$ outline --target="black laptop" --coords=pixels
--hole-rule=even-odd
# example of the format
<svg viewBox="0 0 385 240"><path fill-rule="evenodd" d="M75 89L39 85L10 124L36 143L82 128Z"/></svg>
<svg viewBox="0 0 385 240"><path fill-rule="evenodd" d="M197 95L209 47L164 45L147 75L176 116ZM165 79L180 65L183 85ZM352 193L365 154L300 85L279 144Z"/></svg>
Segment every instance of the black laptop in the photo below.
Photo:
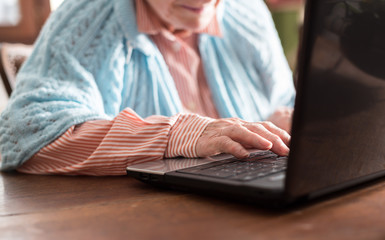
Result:
<svg viewBox="0 0 385 240"><path fill-rule="evenodd" d="M292 130L291 150L288 157L280 157L268 151L254 151L248 159L238 159L224 154L208 158L186 159L166 159L129 166L127 170L128 175L152 184L223 197L239 199L272 206L283 206L297 201L311 199L356 185L385 175L385 6L384 1L346 0L308 0L306 6L296 85L297 93Z"/></svg>

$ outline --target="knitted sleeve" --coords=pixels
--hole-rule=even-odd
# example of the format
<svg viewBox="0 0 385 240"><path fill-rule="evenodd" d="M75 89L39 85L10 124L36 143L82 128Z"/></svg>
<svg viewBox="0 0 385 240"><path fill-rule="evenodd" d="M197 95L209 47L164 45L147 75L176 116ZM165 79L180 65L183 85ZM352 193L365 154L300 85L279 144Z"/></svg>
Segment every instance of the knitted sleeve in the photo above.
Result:
<svg viewBox="0 0 385 240"><path fill-rule="evenodd" d="M108 89L118 91L121 83L117 80L123 71L118 63L110 63L116 64L115 77L111 77L107 90L101 91L101 87L96 80L100 79L98 70L106 59L111 59L112 54L122 54L115 49L121 48L121 38L117 24L114 24L112 2L108 0L102 0L88 1L84 0L74 1L70 0L64 2L61 8L52 15L45 26L35 45L35 50L23 66L17 77L17 86L11 97L7 107L0 117L0 132L1 170L11 170L22 164L42 148L60 136L70 127L86 121L98 119L111 119L114 112L110 109L106 109L104 102L105 96L113 99L115 111L120 104L119 94Z"/></svg>
<svg viewBox="0 0 385 240"><path fill-rule="evenodd" d="M222 117L228 117L237 116L248 121L258 121L267 119L278 106L294 106L295 91L291 71L284 54L271 14L263 0L249 0L227 1L223 0L223 13L221 17L221 27L223 34L223 38L202 38L201 40L207 44L200 46L202 59L211 59L204 64L211 89L220 89L220 91L214 91L213 96L216 101L226 103L217 107ZM210 53L221 53L214 56Z"/></svg>

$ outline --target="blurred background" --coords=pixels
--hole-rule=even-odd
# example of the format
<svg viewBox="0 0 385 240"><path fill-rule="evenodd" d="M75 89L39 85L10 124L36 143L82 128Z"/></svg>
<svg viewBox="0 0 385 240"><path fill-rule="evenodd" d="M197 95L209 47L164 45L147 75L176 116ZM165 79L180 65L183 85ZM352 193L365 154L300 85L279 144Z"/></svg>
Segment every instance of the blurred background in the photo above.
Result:
<svg viewBox="0 0 385 240"><path fill-rule="evenodd" d="M58 8L64 0L0 0L0 71L3 78L7 77L8 72L2 68L2 65L7 65L7 61L15 65L15 59L24 59L19 56L10 56L13 55L28 55L28 47L32 46L39 33L42 26L51 12ZM302 25L304 0L265 0L272 13L287 59L292 69L294 69L296 64L297 49L299 38L299 30ZM4 109L7 102L12 84L8 86L4 83L4 79L0 79L0 112ZM18 45L18 50L11 52L8 46L15 46L10 44L24 44ZM15 68L11 69L11 72L17 72L19 65ZM12 81L12 79L7 79L7 82ZM11 66L4 66L6 68Z"/></svg>

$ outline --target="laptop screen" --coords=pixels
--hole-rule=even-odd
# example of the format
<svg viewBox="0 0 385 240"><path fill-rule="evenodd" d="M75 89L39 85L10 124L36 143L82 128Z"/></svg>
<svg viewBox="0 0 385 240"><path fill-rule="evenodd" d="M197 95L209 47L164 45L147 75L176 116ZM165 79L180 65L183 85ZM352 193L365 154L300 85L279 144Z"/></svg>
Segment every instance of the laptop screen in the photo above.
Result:
<svg viewBox="0 0 385 240"><path fill-rule="evenodd" d="M298 92L294 120L291 152L287 180L288 193L294 197L325 188L355 181L372 176L380 175L385 168L385 30L385 1L347 0L309 0L307 4L299 67Z"/></svg>

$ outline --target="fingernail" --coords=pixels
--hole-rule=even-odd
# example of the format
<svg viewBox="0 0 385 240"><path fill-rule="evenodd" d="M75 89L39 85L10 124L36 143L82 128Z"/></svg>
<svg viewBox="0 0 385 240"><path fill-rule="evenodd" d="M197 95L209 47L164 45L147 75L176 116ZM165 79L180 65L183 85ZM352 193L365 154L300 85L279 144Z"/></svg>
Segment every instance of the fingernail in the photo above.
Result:
<svg viewBox="0 0 385 240"><path fill-rule="evenodd" d="M245 158L249 157L250 153L247 151L243 150L242 149L239 153L240 158Z"/></svg>
<svg viewBox="0 0 385 240"><path fill-rule="evenodd" d="M284 151L284 156L288 156L290 151L289 147L288 149L286 146L284 150L283 153Z"/></svg>
<svg viewBox="0 0 385 240"><path fill-rule="evenodd" d="M265 145L266 145L265 150L268 150L272 148L273 147L273 143L268 141Z"/></svg>

